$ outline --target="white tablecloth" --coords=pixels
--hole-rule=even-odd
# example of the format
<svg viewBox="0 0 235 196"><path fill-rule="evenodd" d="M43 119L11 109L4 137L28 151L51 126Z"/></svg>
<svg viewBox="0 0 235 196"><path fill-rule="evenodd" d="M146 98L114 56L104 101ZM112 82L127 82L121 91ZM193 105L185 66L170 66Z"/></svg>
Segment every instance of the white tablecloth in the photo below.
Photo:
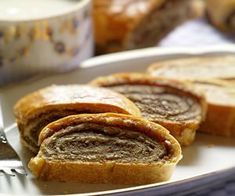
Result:
<svg viewBox="0 0 235 196"><path fill-rule="evenodd" d="M164 47L185 46L189 46L198 47L215 45L228 44L234 43L235 39L234 39L233 40L231 35L229 36L224 34L220 32L212 26L204 19L198 19L194 20L188 21L179 26L164 38L158 45L159 46ZM234 37L235 38L235 34Z"/></svg>

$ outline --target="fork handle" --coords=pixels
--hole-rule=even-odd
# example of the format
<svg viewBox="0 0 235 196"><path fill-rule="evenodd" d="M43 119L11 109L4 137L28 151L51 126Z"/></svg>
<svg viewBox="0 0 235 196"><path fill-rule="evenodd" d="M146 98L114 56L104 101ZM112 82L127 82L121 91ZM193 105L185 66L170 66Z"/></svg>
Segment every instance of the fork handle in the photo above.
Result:
<svg viewBox="0 0 235 196"><path fill-rule="evenodd" d="M3 121L2 109L1 104L1 98L0 100L0 142L3 143L7 143L6 134L5 136Z"/></svg>
<svg viewBox="0 0 235 196"><path fill-rule="evenodd" d="M7 140L3 126L3 122L1 110L1 104L0 106L0 143L7 143Z"/></svg>

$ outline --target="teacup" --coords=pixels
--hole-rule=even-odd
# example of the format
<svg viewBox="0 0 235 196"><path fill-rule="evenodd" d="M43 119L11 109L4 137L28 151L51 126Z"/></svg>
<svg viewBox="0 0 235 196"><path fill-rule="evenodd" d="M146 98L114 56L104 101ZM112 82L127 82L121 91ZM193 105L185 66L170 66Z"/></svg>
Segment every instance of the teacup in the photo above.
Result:
<svg viewBox="0 0 235 196"><path fill-rule="evenodd" d="M81 61L90 57L93 55L93 38L91 12L91 0L9 0L0 1L0 85L1 85L37 74L42 73L67 71L77 67Z"/></svg>

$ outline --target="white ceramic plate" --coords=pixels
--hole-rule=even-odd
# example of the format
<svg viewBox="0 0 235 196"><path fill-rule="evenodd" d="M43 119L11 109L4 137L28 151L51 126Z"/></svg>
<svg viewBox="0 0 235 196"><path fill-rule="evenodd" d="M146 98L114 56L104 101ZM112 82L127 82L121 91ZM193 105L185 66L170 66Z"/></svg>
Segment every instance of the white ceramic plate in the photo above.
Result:
<svg viewBox="0 0 235 196"><path fill-rule="evenodd" d="M8 138L10 142L14 147L22 158L26 165L29 155L27 151L23 149L20 143L17 129L14 123L14 119L12 110L13 106L18 99L27 93L31 92L45 86L53 84L85 83L98 76L105 75L116 72L144 71L150 63L166 58L171 58L177 56L202 55L208 54L215 55L219 53L235 53L235 47L231 46L199 49L185 48L165 49L157 48L153 48L120 53L94 58L84 62L79 70L64 74L51 76L25 82L0 89L0 94L4 115L4 122ZM194 177L197 177L204 174L208 174L235 166L235 138L225 138L198 134L193 145L183 149L183 153L184 157L177 167L170 181L162 184L168 184L175 182L180 182L183 180L189 180ZM125 193L125 191L141 191L159 187L161 184L154 184L136 187L130 187L119 185L89 184L66 183L52 182L45 182L36 180L30 173L27 177L18 176L14 177L0 176L0 194L27 194L31 195L40 194L57 194L81 193L98 194L97 191L109 191L105 193L113 193L118 192Z"/></svg>

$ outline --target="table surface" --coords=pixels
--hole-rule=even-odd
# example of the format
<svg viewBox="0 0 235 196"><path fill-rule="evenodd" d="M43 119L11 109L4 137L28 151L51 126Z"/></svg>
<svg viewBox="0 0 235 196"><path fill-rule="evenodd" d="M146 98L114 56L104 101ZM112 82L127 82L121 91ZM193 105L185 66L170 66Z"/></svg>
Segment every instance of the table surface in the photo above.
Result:
<svg viewBox="0 0 235 196"><path fill-rule="evenodd" d="M209 24L206 20L202 18L198 18L198 19L188 21L179 26L165 37L165 38L157 45L161 47L188 46L198 47L209 46L235 43L235 39L230 35L226 35L222 33Z"/></svg>

